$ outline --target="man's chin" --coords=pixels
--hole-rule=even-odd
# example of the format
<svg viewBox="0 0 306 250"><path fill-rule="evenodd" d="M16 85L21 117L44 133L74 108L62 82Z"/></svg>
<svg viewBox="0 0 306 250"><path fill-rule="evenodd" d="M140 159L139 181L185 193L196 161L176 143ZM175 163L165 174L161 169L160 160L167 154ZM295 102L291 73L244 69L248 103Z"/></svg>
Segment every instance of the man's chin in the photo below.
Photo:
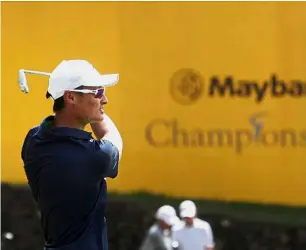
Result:
<svg viewBox="0 0 306 250"><path fill-rule="evenodd" d="M101 116L93 117L95 118L91 119L90 123L97 123L102 122L104 118L103 115L99 115Z"/></svg>

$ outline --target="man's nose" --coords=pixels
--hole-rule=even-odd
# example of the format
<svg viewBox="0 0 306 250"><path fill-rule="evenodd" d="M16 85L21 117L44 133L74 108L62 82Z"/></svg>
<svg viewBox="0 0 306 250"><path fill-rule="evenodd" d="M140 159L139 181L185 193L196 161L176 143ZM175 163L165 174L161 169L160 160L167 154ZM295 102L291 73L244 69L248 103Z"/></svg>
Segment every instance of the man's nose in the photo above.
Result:
<svg viewBox="0 0 306 250"><path fill-rule="evenodd" d="M108 100L106 96L107 95L103 95L100 102L103 106L104 105L108 103Z"/></svg>

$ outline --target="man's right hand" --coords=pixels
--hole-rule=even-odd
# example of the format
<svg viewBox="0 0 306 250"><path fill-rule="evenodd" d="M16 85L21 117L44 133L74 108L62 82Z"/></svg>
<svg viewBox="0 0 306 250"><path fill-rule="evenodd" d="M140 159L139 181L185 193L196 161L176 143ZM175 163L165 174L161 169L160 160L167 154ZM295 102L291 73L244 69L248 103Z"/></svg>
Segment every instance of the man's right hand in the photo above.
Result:
<svg viewBox="0 0 306 250"><path fill-rule="evenodd" d="M117 128L111 119L105 114L103 115L104 119L102 121L90 124L93 131L95 135L98 140L107 140L111 142L112 142L112 144L116 146L119 152L119 160L121 157L123 146L123 142L120 134Z"/></svg>

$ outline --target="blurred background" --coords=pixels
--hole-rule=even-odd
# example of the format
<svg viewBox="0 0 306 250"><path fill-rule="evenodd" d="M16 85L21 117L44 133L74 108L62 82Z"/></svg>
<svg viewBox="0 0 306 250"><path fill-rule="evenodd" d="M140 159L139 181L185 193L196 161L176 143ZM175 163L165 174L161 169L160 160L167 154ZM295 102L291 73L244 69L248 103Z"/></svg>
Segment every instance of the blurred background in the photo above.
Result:
<svg viewBox="0 0 306 250"><path fill-rule="evenodd" d="M118 178L108 181L110 191L108 208L109 250L133 250L138 248L154 218L154 213L159 206L169 204L176 208L183 199L192 199L197 204L199 217L210 223L214 234L217 250L306 250L306 51L306 4L301 2L57 2L1 2L2 54L1 77L2 111L2 148L1 210L2 250L42 250L44 240L40 227L38 210L29 190L20 155L22 143L28 130L38 124L52 112L52 101L44 99L49 79L43 76L28 76L30 91L27 95L21 93L17 83L18 68L51 72L63 59L87 59L102 73L120 73L120 83L107 91L109 102L106 111L117 125L123 137L125 147Z"/></svg>

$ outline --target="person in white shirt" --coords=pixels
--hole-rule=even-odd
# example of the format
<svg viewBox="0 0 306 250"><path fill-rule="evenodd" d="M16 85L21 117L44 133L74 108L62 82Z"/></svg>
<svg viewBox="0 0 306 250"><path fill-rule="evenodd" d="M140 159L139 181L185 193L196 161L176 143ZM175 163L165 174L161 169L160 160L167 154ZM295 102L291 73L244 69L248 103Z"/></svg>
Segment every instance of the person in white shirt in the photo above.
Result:
<svg viewBox="0 0 306 250"><path fill-rule="evenodd" d="M200 219L196 217L197 211L195 203L189 200L186 200L181 203L179 207L180 215L182 219L181 223L180 223L173 227L173 239L178 245L178 250L213 250L214 246L213 235L211 227L209 223Z"/></svg>
<svg viewBox="0 0 306 250"><path fill-rule="evenodd" d="M171 228L175 225L180 222L179 218L176 216L176 212L173 207L168 205L164 205L158 209L156 215L155 214L156 219L156 223L150 228L139 250L171 250L176 248L172 244L173 242L172 237L172 233Z"/></svg>

